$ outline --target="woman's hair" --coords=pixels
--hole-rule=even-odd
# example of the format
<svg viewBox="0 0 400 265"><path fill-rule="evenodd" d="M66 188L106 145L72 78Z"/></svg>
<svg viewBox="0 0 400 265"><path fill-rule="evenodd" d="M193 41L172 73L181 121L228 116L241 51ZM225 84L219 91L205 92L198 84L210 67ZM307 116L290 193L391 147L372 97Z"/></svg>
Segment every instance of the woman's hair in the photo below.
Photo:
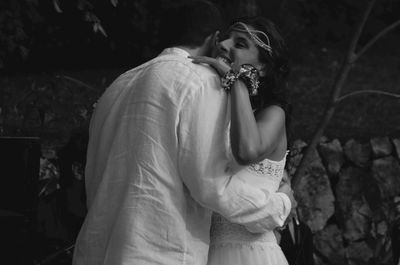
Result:
<svg viewBox="0 0 400 265"><path fill-rule="evenodd" d="M261 41L271 46L271 52L257 45L259 53L259 59L265 66L265 76L260 77L260 84L257 95L250 98L251 100L252 107L256 112L272 105L279 105L285 112L287 129L289 128L291 111L291 106L287 97L287 83L290 70L289 65L289 61L287 55L287 49L283 38L274 23L263 17L257 16L255 17L250 17L240 18L234 21L234 23L241 22L251 27L255 30L262 31L267 35L268 39L262 34L257 34L257 37L261 39Z"/></svg>

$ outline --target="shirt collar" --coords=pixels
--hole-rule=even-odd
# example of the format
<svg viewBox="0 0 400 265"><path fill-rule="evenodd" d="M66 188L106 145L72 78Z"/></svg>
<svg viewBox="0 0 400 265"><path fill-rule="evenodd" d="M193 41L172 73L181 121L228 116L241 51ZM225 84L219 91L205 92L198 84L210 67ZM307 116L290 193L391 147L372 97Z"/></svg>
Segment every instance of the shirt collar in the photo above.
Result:
<svg viewBox="0 0 400 265"><path fill-rule="evenodd" d="M187 57L190 55L188 52L180 48L174 47L170 47L172 48L167 48L162 51L160 55L176 55L181 56L186 58Z"/></svg>

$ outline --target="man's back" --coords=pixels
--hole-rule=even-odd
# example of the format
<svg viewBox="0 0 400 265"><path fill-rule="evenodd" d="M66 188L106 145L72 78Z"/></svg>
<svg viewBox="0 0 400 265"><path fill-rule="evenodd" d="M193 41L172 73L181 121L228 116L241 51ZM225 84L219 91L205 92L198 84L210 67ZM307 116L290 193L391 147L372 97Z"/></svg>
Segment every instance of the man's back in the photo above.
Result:
<svg viewBox="0 0 400 265"><path fill-rule="evenodd" d="M199 152L204 158L204 167L207 167L208 160L219 158L223 163L224 147L223 137L227 120L227 97L223 90L219 88L219 79L211 69L204 66L192 64L184 50L173 48L164 51L162 55L120 76L107 90L99 101L91 122L87 165L85 174L88 204L88 215L78 238L74 255L74 264L205 264L208 250L208 231L210 223L210 210L205 209L192 198L186 185L196 185L185 179L188 171L181 170L190 166L190 157L193 152ZM202 141L201 130L205 130L205 135L211 135L216 139L208 139L207 143L212 143L218 152L207 154L197 150L190 150L193 145L192 141ZM212 120L201 121L201 110L210 112L212 107ZM200 104L194 113L192 107L196 104ZM214 169L223 171L223 165ZM186 165L180 165L184 160Z"/></svg>

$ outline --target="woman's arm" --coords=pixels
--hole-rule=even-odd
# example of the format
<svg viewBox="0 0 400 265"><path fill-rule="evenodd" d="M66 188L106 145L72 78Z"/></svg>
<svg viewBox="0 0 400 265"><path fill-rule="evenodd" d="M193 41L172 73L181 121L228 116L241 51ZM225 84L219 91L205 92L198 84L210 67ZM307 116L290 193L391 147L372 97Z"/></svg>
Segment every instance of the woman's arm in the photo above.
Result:
<svg viewBox="0 0 400 265"><path fill-rule="evenodd" d="M281 143L282 136L286 138L285 119L285 112L280 106L270 106L258 112L256 118L253 112L250 101L248 89L241 79L237 79L230 90L232 99L231 104L231 131L230 129L232 151L235 158L238 163L244 165L254 163L266 158L274 159L274 157L270 157ZM204 56L190 56L193 63L206 63L216 69L218 73L222 76L232 68L217 59ZM282 152L277 159L280 159L286 151L286 142L282 148Z"/></svg>
<svg viewBox="0 0 400 265"><path fill-rule="evenodd" d="M275 151L281 142L282 136L285 136L285 115L284 111L281 107L273 105L266 108L258 112L256 117L254 114L251 105L248 90L244 83L238 79L234 84L231 90L231 132L230 130L232 151L238 163L244 165L256 162L268 157Z"/></svg>

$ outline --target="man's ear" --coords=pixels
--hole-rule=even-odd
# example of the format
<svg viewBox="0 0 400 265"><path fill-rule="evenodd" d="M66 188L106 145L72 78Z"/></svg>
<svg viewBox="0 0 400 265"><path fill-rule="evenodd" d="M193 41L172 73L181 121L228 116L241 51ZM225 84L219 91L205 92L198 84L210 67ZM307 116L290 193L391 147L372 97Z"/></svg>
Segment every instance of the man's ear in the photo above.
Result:
<svg viewBox="0 0 400 265"><path fill-rule="evenodd" d="M266 69L266 65L264 64L262 64L259 70L259 75L262 77L266 76L267 72Z"/></svg>
<svg viewBox="0 0 400 265"><path fill-rule="evenodd" d="M220 32L218 31L217 31L211 35L210 36L210 43L209 41L210 47L213 51L217 49L218 45L217 47L219 40L219 36Z"/></svg>
<svg viewBox="0 0 400 265"><path fill-rule="evenodd" d="M219 31L216 31L216 32L208 36L205 41L207 49L207 52L206 52L208 56L215 57L218 45L219 37Z"/></svg>
<svg viewBox="0 0 400 265"><path fill-rule="evenodd" d="M220 31L216 31L213 35L213 40L212 38L214 46L217 47L219 40Z"/></svg>

